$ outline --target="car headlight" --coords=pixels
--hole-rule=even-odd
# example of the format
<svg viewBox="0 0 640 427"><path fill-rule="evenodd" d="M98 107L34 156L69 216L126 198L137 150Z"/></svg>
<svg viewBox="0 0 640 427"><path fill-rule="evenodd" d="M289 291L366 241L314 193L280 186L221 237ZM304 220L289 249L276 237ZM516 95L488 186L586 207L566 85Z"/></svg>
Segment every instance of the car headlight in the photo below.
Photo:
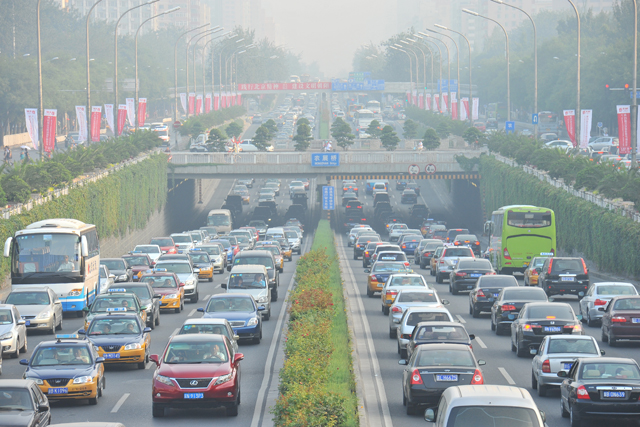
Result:
<svg viewBox="0 0 640 427"><path fill-rule="evenodd" d="M142 348L142 345L139 343L131 343L133 344L129 344L125 345L124 350L137 350Z"/></svg>
<svg viewBox="0 0 640 427"><path fill-rule="evenodd" d="M224 375L219 377L214 384L215 385L219 385L229 381L232 379L232 374L230 373L226 375Z"/></svg>
<svg viewBox="0 0 640 427"><path fill-rule="evenodd" d="M50 317L51 316L51 312L52 311L48 310L41 313L37 316L37 319L45 319Z"/></svg>
<svg viewBox="0 0 640 427"><path fill-rule="evenodd" d="M81 376L73 379L73 384L80 384L91 383L93 380L91 376Z"/></svg>
<svg viewBox="0 0 640 427"><path fill-rule="evenodd" d="M257 302L262 303L267 303L268 301L268 296L262 296L258 298Z"/></svg>
<svg viewBox="0 0 640 427"><path fill-rule="evenodd" d="M195 281L193 280L187 280L185 283L185 287L190 287L195 285Z"/></svg>
<svg viewBox="0 0 640 427"><path fill-rule="evenodd" d="M253 317L255 318L251 318L247 323L247 326L254 326L258 324L258 319L257 317Z"/></svg>
<svg viewBox="0 0 640 427"><path fill-rule="evenodd" d="M82 293L82 289L72 289L68 294L68 296L80 296Z"/></svg>
<svg viewBox="0 0 640 427"><path fill-rule="evenodd" d="M156 375L155 379L161 383L166 384L164 385L174 386L174 385L170 378L165 376L160 375Z"/></svg>
<svg viewBox="0 0 640 427"><path fill-rule="evenodd" d="M13 337L13 333L12 332L8 332L0 336L0 340L11 339Z"/></svg>
<svg viewBox="0 0 640 427"><path fill-rule="evenodd" d="M33 377L26 377L25 379L29 380L33 380L37 385L44 385L44 383L42 379Z"/></svg>
<svg viewBox="0 0 640 427"><path fill-rule="evenodd" d="M125 274L118 276L118 280L127 280L127 275Z"/></svg>
<svg viewBox="0 0 640 427"><path fill-rule="evenodd" d="M169 299L173 299L178 298L178 294L168 294L170 295L165 295L164 298Z"/></svg>

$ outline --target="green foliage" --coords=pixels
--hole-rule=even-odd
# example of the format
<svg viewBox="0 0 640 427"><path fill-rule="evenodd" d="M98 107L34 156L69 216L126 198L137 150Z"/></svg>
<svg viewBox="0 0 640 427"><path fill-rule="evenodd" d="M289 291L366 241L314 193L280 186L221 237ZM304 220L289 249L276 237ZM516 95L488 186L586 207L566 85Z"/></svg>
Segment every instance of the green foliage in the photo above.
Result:
<svg viewBox="0 0 640 427"><path fill-rule="evenodd" d="M381 133L380 124L376 119L372 120L366 131L367 134L371 136L371 138L379 138L379 137Z"/></svg>
<svg viewBox="0 0 640 427"><path fill-rule="evenodd" d="M400 140L396 133L390 125L386 125L382 130L380 137L381 143L384 148L388 151L392 151L396 149Z"/></svg>
<svg viewBox="0 0 640 427"><path fill-rule="evenodd" d="M308 119L304 117L301 117L296 121L296 125L305 124L309 125L310 127L310 123Z"/></svg>
<svg viewBox="0 0 640 427"><path fill-rule="evenodd" d="M336 144L342 148L346 151L348 147L354 144L355 135L351 134L351 127L339 116L333 123L331 127L331 133L332 137L336 140Z"/></svg>
<svg viewBox="0 0 640 427"><path fill-rule="evenodd" d="M183 122L182 126L177 130L183 135L197 135L213 127L219 126L225 123L226 121L238 118L246 114L246 110L241 105L232 107L210 112L210 113L197 116L193 116ZM199 133L193 130L193 128L201 129Z"/></svg>
<svg viewBox="0 0 640 427"><path fill-rule="evenodd" d="M453 120L448 116L434 113L434 112L425 110L412 106L405 107L405 112L408 119L421 123L427 127L432 127L437 130L441 123L444 122L448 128L450 133L457 136L462 136L469 126L469 122L465 121Z"/></svg>
<svg viewBox="0 0 640 427"><path fill-rule="evenodd" d="M270 133L267 127L262 124L256 131L253 140L253 144L261 151L267 151L267 148L271 146L269 142L272 138Z"/></svg>
<svg viewBox="0 0 640 427"><path fill-rule="evenodd" d="M269 132L269 140L274 139L278 132L277 124L273 119L269 119L261 126L264 126Z"/></svg>
<svg viewBox="0 0 640 427"><path fill-rule="evenodd" d="M464 132L462 136L469 146L476 146L483 145L487 139L485 134L475 127L472 126L467 128Z"/></svg>
<svg viewBox="0 0 640 427"><path fill-rule="evenodd" d="M225 128L225 132L229 137L236 138L236 139L242 134L243 130L243 126L238 123L235 121L231 123Z"/></svg>
<svg viewBox="0 0 640 427"><path fill-rule="evenodd" d="M440 121L436 127L436 131L442 140L443 139L447 138L450 134L451 133L449 125L450 124L446 121Z"/></svg>
<svg viewBox="0 0 640 427"><path fill-rule="evenodd" d="M480 165L480 158L478 157L467 158L466 156L462 155L455 155L454 158L459 164L464 171L468 172L472 172L476 166Z"/></svg>
<svg viewBox="0 0 640 427"><path fill-rule="evenodd" d="M407 119L404 124L403 129L403 136L407 139L414 139L418 136L417 135L418 124L412 120L411 119Z"/></svg>
<svg viewBox="0 0 640 427"><path fill-rule="evenodd" d="M294 145L296 151L306 151L310 145L310 141L312 140L311 133L311 129L308 123L302 123L297 126L296 130L296 134L293 138L296 144Z"/></svg>
<svg viewBox="0 0 640 427"><path fill-rule="evenodd" d="M221 129L217 128L213 128L209 133L208 138L206 143L207 143L212 151L221 152L226 152L226 147L227 137Z"/></svg>
<svg viewBox="0 0 640 427"><path fill-rule="evenodd" d="M434 150L440 147L440 139L436 131L432 128L428 128L425 132L423 139L423 148L427 150Z"/></svg>

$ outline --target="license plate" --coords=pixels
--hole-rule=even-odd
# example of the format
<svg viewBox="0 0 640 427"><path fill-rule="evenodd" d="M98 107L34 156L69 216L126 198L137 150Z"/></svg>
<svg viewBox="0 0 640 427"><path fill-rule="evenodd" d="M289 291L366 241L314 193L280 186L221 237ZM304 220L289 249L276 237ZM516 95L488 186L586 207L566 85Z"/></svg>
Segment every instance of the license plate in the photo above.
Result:
<svg viewBox="0 0 640 427"><path fill-rule="evenodd" d="M496 298L499 296L499 293L493 293L493 297Z"/></svg>
<svg viewBox="0 0 640 427"><path fill-rule="evenodd" d="M120 358L120 354L118 353L104 353L103 357L106 359L118 359Z"/></svg>
<svg viewBox="0 0 640 427"><path fill-rule="evenodd" d="M454 264L457 264L458 260L452 260L453 265Z"/></svg>
<svg viewBox="0 0 640 427"><path fill-rule="evenodd" d="M378 284L377 285L378 288L382 288L383 285L380 283Z"/></svg>
<svg viewBox="0 0 640 427"><path fill-rule="evenodd" d="M626 392L624 391L603 391L603 398L625 398L626 396Z"/></svg>
<svg viewBox="0 0 640 427"><path fill-rule="evenodd" d="M571 282L575 281L575 277L561 277L561 281Z"/></svg>
<svg viewBox="0 0 640 427"><path fill-rule="evenodd" d="M25 320L25 324L26 326L30 326L30 320Z"/></svg>
<svg viewBox="0 0 640 427"><path fill-rule="evenodd" d="M515 319L515 315L513 314L509 314L508 316L509 320L511 320Z"/></svg>
<svg viewBox="0 0 640 427"><path fill-rule="evenodd" d="M184 393L184 399L203 399L204 397L204 393Z"/></svg>
<svg viewBox="0 0 640 427"><path fill-rule="evenodd" d="M450 381L448 382L458 381L458 375L436 375L436 381Z"/></svg>
<svg viewBox="0 0 640 427"><path fill-rule="evenodd" d="M563 369L567 371L569 371L571 369L572 365L572 363L564 363L563 365Z"/></svg>
<svg viewBox="0 0 640 427"><path fill-rule="evenodd" d="M559 332L561 331L561 327L557 326L545 326L544 329L545 332Z"/></svg>
<svg viewBox="0 0 640 427"><path fill-rule="evenodd" d="M469 276L474 278L482 276L482 274L474 273L470 274Z"/></svg>
<svg viewBox="0 0 640 427"><path fill-rule="evenodd" d="M467 288L468 289L472 289L473 286L472 285L468 285Z"/></svg>
<svg viewBox="0 0 640 427"><path fill-rule="evenodd" d="M49 388L47 394L53 395L56 394L68 394L68 388L64 387L65 388Z"/></svg>
<svg viewBox="0 0 640 427"><path fill-rule="evenodd" d="M640 318L632 318L632 323L640 323Z"/></svg>

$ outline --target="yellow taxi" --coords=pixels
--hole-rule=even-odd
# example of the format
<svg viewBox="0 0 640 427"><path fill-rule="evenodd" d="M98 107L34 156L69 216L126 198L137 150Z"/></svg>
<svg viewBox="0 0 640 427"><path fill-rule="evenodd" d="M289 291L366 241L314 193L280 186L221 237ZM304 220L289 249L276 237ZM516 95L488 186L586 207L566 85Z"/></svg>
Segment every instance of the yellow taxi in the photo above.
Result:
<svg viewBox="0 0 640 427"><path fill-rule="evenodd" d="M153 271L145 273L140 280L142 282L148 282L154 290L154 292L162 296L161 301L160 309L171 309L179 314L184 307L184 284L179 282L180 281L176 274L172 272L168 272L163 268L158 268Z"/></svg>
<svg viewBox="0 0 640 427"><path fill-rule="evenodd" d="M86 330L94 317L99 314L107 312L114 308L121 308L127 312L135 313L140 316L145 325L147 321L147 315L146 308L141 305L140 301L136 295L128 292L123 288L109 288L105 294L101 294L96 297L89 307L86 307L82 310L86 313L84 325L84 329Z"/></svg>
<svg viewBox="0 0 640 427"><path fill-rule="evenodd" d="M214 281L213 280L214 268L210 257L208 253L200 248L193 248L188 252L188 256L189 256L193 264L193 266L199 269L198 275L199 279L206 279L210 282Z"/></svg>
<svg viewBox="0 0 640 427"><path fill-rule="evenodd" d="M547 257L548 256L541 256L537 257L534 257L526 268L524 272L524 282L525 286L537 286L539 273Z"/></svg>
<svg viewBox="0 0 640 427"><path fill-rule="evenodd" d="M283 257L287 259L288 261L292 261L292 256L293 252L291 248L291 247L286 239L279 239L278 242L280 246Z"/></svg>
<svg viewBox="0 0 640 427"><path fill-rule="evenodd" d="M365 269L364 271L369 274L367 282L367 297L373 297L375 292L381 292L389 276L395 273L412 273L413 271L410 266L410 263L406 261L391 261L387 262L377 262L369 269Z"/></svg>
<svg viewBox="0 0 640 427"><path fill-rule="evenodd" d="M105 387L103 359L89 341L82 339L77 335L57 335L55 340L49 340L39 343L34 350L30 359L21 359L20 364L27 366L22 378L33 380L50 401L61 400L88 399L90 405L96 405Z"/></svg>
<svg viewBox="0 0 640 427"><path fill-rule="evenodd" d="M435 276L436 266L438 260L442 253L445 246L441 246L443 247L438 247L435 252L430 261L430 275Z"/></svg>
<svg viewBox="0 0 640 427"><path fill-rule="evenodd" d="M280 245L276 242L272 242L263 242L257 247L261 250L265 250L271 252L274 256L276 268L277 268L279 272L283 272L284 264L284 257L280 248Z"/></svg>
<svg viewBox="0 0 640 427"><path fill-rule="evenodd" d="M105 314L100 314L95 316L85 333L88 339L98 350L98 355L104 359L104 363L135 363L139 369L145 369L146 364L149 360L150 346L150 330L137 314L127 312L121 308L112 308Z"/></svg>

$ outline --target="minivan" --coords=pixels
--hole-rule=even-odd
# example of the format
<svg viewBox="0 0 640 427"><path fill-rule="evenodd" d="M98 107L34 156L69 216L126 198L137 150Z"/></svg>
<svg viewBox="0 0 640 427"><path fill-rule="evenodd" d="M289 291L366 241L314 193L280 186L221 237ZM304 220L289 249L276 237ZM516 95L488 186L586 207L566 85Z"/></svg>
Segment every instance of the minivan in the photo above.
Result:
<svg viewBox="0 0 640 427"><path fill-rule="evenodd" d="M374 203L373 201L374 209L378 202L390 202L389 194L386 192L376 192L378 193L374 193Z"/></svg>

